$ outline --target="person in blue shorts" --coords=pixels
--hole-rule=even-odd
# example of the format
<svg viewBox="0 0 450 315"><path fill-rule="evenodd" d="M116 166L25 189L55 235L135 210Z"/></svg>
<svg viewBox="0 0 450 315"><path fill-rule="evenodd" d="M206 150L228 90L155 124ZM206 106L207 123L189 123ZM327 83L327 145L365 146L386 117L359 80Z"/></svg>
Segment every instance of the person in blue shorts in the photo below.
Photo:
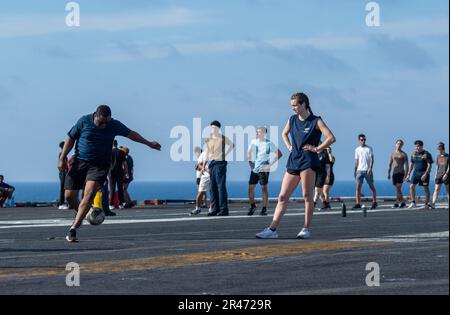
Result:
<svg viewBox="0 0 450 315"><path fill-rule="evenodd" d="M376 197L377 194L375 186L373 177L374 155L372 147L368 146L366 143L366 136L363 134L359 134L358 137L360 145L355 149L355 159L354 176L356 184L355 200L356 202L352 209L362 209L361 198L361 190L364 180L365 179L368 184L372 194L372 204L371 209L376 209L378 205Z"/></svg>
<svg viewBox="0 0 450 315"><path fill-rule="evenodd" d="M113 141L116 136L122 136L127 137L132 140L146 145L155 150L161 150L161 145L155 141L149 141L144 138L138 133L131 130L119 121L111 118L111 109L105 105L100 105L94 113L81 117L68 133L68 137L65 142L58 164L58 169L61 171L67 169L66 159L67 155L75 144L75 153L73 157L70 161L70 166L67 172L65 182L65 197L71 207L77 211L76 217L66 237L67 242L77 242L77 230L82 224L83 220L91 206L96 193L103 185L106 179L110 168L112 153L112 147ZM84 189L84 194L81 204L78 200L78 191Z"/></svg>
<svg viewBox="0 0 450 315"><path fill-rule="evenodd" d="M301 180L302 183L302 191L305 204L305 215L304 226L297 235L297 238L306 239L310 237L310 229L314 207L313 197L316 177L316 173L320 165L318 153L324 150L337 140L320 116L315 116L312 111L307 94L301 93L297 93L291 96L291 107L295 114L290 117L282 133L282 137L290 153L286 167L287 169L282 182L282 185L274 215L270 226L255 235L259 238L265 239L278 237L277 229L283 216L286 211L291 194L294 192ZM319 145L322 135L326 136L321 145Z"/></svg>

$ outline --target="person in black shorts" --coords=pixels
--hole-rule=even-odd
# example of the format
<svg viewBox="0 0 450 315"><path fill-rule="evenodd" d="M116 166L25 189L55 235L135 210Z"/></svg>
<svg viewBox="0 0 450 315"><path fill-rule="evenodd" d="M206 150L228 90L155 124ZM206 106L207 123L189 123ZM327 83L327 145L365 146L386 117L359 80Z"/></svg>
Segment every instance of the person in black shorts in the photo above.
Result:
<svg viewBox="0 0 450 315"><path fill-rule="evenodd" d="M323 151L317 154L320 162L320 165L316 173L315 189L314 200L314 205L315 209L320 198L323 202L324 201L323 192L323 187L325 183L326 177L326 155L327 155L325 151ZM320 208L316 210L321 210L321 208ZM321 142L319 142L320 146Z"/></svg>
<svg viewBox="0 0 450 315"><path fill-rule="evenodd" d="M450 180L449 175L449 170L450 166L449 159L449 155L445 151L445 145L442 141L438 145L438 149L439 153L436 159L437 168L435 178L435 188L432 202L431 207L435 209L435 204L438 198L442 185L444 185L447 193L447 199L449 194L449 184Z"/></svg>
<svg viewBox="0 0 450 315"><path fill-rule="evenodd" d="M404 201L402 190L402 186L407 172L409 167L408 158L407 154L402 150L404 144L403 140L399 139L396 142L396 147L394 152L390 156L388 166L388 179L392 179L392 183L396 188L396 201L392 208L403 208L407 205ZM391 176L391 169L392 171L392 178Z"/></svg>
<svg viewBox="0 0 450 315"><path fill-rule="evenodd" d="M127 137L132 140L146 145L155 150L161 150L161 145L155 141L149 141L144 138L138 133L131 130L119 121L111 118L111 109L105 105L101 105L96 109L95 113L86 115L80 118L68 133L68 137L65 142L58 164L58 169L61 171L67 169L66 160L67 155L75 144L75 153L73 157L70 161L70 166L67 172L65 183L65 196L71 207L77 211L76 217L66 237L67 242L77 242L77 230L82 224L83 220L91 206L96 193L102 186L107 177L111 161L113 140L117 136L122 136ZM78 200L78 192L84 188L84 195L80 204Z"/></svg>
<svg viewBox="0 0 450 315"><path fill-rule="evenodd" d="M330 146L323 151L325 154L325 174L323 182L323 187L322 191L323 197L323 206L320 210L327 210L331 209L330 199L330 195L331 187L333 186L334 182L334 174L333 170L335 159L332 151Z"/></svg>
<svg viewBox="0 0 450 315"><path fill-rule="evenodd" d="M310 238L310 230L314 208L313 198L316 173L320 163L317 154L324 150L336 141L334 135L326 125L322 118L313 114L307 95L303 93L297 93L291 96L291 107L295 114L290 117L282 133L282 137L290 153L286 167L287 169L283 179L282 185L272 222L269 227L256 234L256 238L267 239L277 238L278 234L276 230L287 208L290 197L301 181L302 185L302 192L305 204L305 210L304 225L300 232L297 234L297 238L302 239ZM323 143L319 145L322 134L326 137Z"/></svg>
<svg viewBox="0 0 450 315"><path fill-rule="evenodd" d="M266 138L267 128L263 126L259 126L256 128L257 138L252 141L251 142L248 149L248 156L249 166L251 170L250 174L248 191L250 207L248 214L249 216L253 215L256 208L254 193L256 185L259 183L261 185L262 193L262 207L260 215L267 215L267 206L269 194L267 186L272 165L274 165L282 156L281 151L277 148L273 142ZM274 156L272 160L270 156Z"/></svg>
<svg viewBox="0 0 450 315"><path fill-rule="evenodd" d="M407 181L411 181L410 189L411 197L411 202L408 208L410 209L416 206L415 195L416 197L415 189L416 185L422 186L425 192L426 196L426 203L423 207L431 209L430 200L430 193L429 188L430 174L432 166L433 160L431 154L427 151L423 149L424 143L420 140L416 140L414 144L416 148L411 157L411 163L409 166L408 173L405 179Z"/></svg>

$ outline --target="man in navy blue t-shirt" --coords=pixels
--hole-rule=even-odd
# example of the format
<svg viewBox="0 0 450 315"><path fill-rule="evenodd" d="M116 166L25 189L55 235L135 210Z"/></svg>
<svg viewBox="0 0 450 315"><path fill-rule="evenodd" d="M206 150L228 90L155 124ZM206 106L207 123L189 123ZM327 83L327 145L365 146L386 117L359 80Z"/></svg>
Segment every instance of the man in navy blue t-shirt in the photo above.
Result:
<svg viewBox="0 0 450 315"><path fill-rule="evenodd" d="M425 192L426 198L426 202L424 207L431 209L430 200L430 193L429 188L430 174L432 166L433 160L431 154L423 148L424 144L422 140L416 140L414 144L415 144L415 151L411 155L411 163L409 166L408 173L405 179L411 182L410 188L411 198L411 202L408 208L412 208L416 206L415 195L416 195L415 188L417 184L423 187Z"/></svg>
<svg viewBox="0 0 450 315"><path fill-rule="evenodd" d="M83 220L91 206L94 197L96 193L103 185L107 177L111 161L113 140L117 136L122 136L127 137L132 140L146 145L155 150L161 150L161 145L155 141L148 141L136 132L131 130L119 121L111 118L111 109L105 105L101 105L97 109L95 113L81 117L68 133L68 137L64 145L57 167L61 170L67 169L67 165L65 162L67 155L75 144L75 153L70 162L70 166L66 176L65 185L65 197L72 208L77 210L77 214L74 222L66 238L67 242L77 242L76 231L81 225ZM78 201L78 191L84 188L84 195L80 204Z"/></svg>

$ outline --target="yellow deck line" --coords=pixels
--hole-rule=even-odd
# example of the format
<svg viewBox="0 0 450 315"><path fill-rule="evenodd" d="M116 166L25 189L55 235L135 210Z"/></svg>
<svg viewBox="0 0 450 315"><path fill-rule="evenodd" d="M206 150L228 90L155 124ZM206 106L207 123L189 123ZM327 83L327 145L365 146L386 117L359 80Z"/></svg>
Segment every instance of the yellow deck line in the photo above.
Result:
<svg viewBox="0 0 450 315"><path fill-rule="evenodd" d="M80 273L103 273L137 271L161 268L172 268L203 264L226 262L250 261L283 256L291 256L313 252L341 250L362 247L369 247L380 246L380 243L370 242L321 241L320 242L302 241L285 244L273 244L228 250L205 252L200 252L188 254L164 256L159 256L118 260L109 260L96 262L80 263ZM54 266L56 267L28 268L0 268L0 280L35 277L50 276L58 276L65 275L69 272L65 270L65 266Z"/></svg>

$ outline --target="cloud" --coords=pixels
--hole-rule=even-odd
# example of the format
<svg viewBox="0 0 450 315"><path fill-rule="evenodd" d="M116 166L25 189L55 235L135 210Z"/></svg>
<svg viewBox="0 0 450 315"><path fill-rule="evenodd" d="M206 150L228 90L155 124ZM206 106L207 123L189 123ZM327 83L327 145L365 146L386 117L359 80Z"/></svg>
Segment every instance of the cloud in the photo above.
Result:
<svg viewBox="0 0 450 315"><path fill-rule="evenodd" d="M53 46L48 47L43 50L43 54L51 58L52 59L74 59L75 55L71 52L59 46L51 45Z"/></svg>
<svg viewBox="0 0 450 315"><path fill-rule="evenodd" d="M101 57L94 58L106 62L115 62L148 59L156 59L185 56L199 55L253 53L269 55L282 61L296 64L317 71L347 72L355 70L343 61L333 55L331 49L339 47L338 41L332 42L326 44L327 40L323 37L314 39L280 39L258 40L249 39L229 40L198 43L188 43L165 45L155 45L145 41L139 41L117 42L115 46L109 48L103 52ZM354 47L363 45L363 41L359 39L352 39L348 38L341 43L341 47L347 49ZM313 46L316 45L320 47L328 47L330 51Z"/></svg>
<svg viewBox="0 0 450 315"><path fill-rule="evenodd" d="M381 24L380 29L385 33L391 35L389 36L401 37L406 39L410 39L426 37L444 36L447 37L449 36L449 27L448 29L449 22L448 15L447 17L429 18L425 18L406 20L395 22L389 23L389 22Z"/></svg>
<svg viewBox="0 0 450 315"><path fill-rule="evenodd" d="M313 72L334 72L343 73L353 72L355 69L342 60L336 57L330 52L320 49L310 45L299 46L294 49L281 49L271 46L260 47L260 52L268 54L280 60L288 63L297 68L297 70L292 69L298 73Z"/></svg>
<svg viewBox="0 0 450 315"><path fill-rule="evenodd" d="M119 14L91 15L83 14L83 8L81 8L80 21L80 27L70 27L66 26L65 21L66 14L57 17L40 15L32 16L0 17L0 37L7 38L25 36L35 36L61 32L78 31L119 31L140 29L147 28L154 28L177 27L195 24L210 23L210 20L206 16L188 9L179 7L169 9L156 11L150 11L126 12Z"/></svg>
<svg viewBox="0 0 450 315"><path fill-rule="evenodd" d="M8 89L7 88L0 85L0 105L3 107L10 107L8 106L9 102L13 99L13 93Z"/></svg>
<svg viewBox="0 0 450 315"><path fill-rule="evenodd" d="M391 63L396 66L408 68L417 68L421 69L435 67L436 63L432 56L413 41L402 38L395 38L385 35L381 35L377 36L372 36L369 42L373 47Z"/></svg>

